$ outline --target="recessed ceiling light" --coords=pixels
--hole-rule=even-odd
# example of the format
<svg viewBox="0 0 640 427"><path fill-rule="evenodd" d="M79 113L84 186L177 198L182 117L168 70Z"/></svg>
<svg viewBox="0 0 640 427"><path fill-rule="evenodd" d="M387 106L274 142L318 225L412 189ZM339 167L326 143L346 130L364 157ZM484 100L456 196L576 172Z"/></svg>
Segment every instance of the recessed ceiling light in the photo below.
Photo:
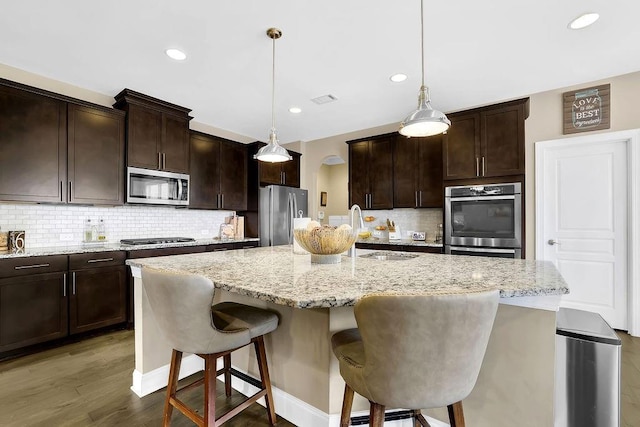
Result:
<svg viewBox="0 0 640 427"><path fill-rule="evenodd" d="M182 51L178 49L172 48L165 50L166 55L170 57L172 59L179 61L185 60L186 58L186 54Z"/></svg>
<svg viewBox="0 0 640 427"><path fill-rule="evenodd" d="M290 109L289 107L289 112L293 113L294 114L298 114L302 112L301 108L297 107L291 107Z"/></svg>
<svg viewBox="0 0 640 427"><path fill-rule="evenodd" d="M584 28L591 25L598 20L600 14L596 13L585 13L576 18L569 23L568 28L575 30Z"/></svg>
<svg viewBox="0 0 640 427"><path fill-rule="evenodd" d="M391 76L390 75L390 80L393 82L402 82L406 80L407 79L407 75L400 73L399 73Z"/></svg>

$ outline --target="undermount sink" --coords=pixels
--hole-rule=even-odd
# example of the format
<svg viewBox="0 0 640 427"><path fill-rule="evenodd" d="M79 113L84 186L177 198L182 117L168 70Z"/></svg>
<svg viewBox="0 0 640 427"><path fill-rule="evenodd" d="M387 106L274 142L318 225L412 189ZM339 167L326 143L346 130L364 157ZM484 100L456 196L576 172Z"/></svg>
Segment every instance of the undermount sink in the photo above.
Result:
<svg viewBox="0 0 640 427"><path fill-rule="evenodd" d="M360 255L360 257L365 258L386 261L396 261L407 260L412 259L417 257L418 255L413 254L409 254L388 252L375 252L372 253Z"/></svg>

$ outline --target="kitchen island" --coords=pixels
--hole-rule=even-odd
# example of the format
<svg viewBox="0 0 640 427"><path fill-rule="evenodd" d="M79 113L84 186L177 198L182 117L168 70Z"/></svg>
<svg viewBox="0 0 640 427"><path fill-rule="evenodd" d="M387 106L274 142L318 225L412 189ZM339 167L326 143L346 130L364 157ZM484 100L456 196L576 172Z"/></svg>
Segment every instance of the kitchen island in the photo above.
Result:
<svg viewBox="0 0 640 427"><path fill-rule="evenodd" d="M553 398L555 342L555 316L561 295L568 292L567 286L554 266L549 262L430 254L411 254L411 258L395 261L382 261L368 257L343 258L343 262L335 265L311 265L309 255L295 255L289 246L280 247L129 260L135 280L136 362L132 388L140 397L166 386L170 350L157 327L146 298L140 277L140 268L147 267L180 273L197 274L210 278L218 289L213 302L231 300L276 310L282 319L279 328L267 337L266 341L277 413L298 425L311 426L337 425L344 387L330 344L330 337L336 331L355 326L352 306L363 295L376 292L419 293L462 293L486 289L500 289L501 302L477 386L464 404L469 426L553 425ZM233 365L239 370L255 375L255 360L248 350L234 353ZM200 358L192 356L183 362L182 377L201 369ZM367 410L369 404L361 398L353 404L354 413ZM446 411L436 410L427 414L446 421ZM250 392L250 386L235 382L233 386L246 393Z"/></svg>

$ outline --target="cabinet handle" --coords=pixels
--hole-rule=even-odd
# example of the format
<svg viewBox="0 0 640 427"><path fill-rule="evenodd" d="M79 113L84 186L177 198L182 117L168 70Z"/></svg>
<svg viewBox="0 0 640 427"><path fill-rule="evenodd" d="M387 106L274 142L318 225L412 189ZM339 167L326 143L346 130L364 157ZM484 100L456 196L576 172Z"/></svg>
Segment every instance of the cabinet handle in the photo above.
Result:
<svg viewBox="0 0 640 427"><path fill-rule="evenodd" d="M480 176L479 171L480 167L479 169L479 157L476 157L476 175L477 177Z"/></svg>
<svg viewBox="0 0 640 427"><path fill-rule="evenodd" d="M67 279L67 275L65 272L63 275L63 297L66 297L66 289Z"/></svg>
<svg viewBox="0 0 640 427"><path fill-rule="evenodd" d="M282 171L280 173L281 180L281 184L284 184L285 182L285 173L286 172Z"/></svg>
<svg viewBox="0 0 640 427"><path fill-rule="evenodd" d="M162 169L162 153L158 152L158 169Z"/></svg>
<svg viewBox="0 0 640 427"><path fill-rule="evenodd" d="M49 267L50 265L49 263L45 263L43 264L27 265L19 266L15 266L14 268L15 270L28 269L36 268Z"/></svg>
<svg viewBox="0 0 640 427"><path fill-rule="evenodd" d="M112 258L103 258L101 259L91 259L86 262L90 263L107 262L115 260Z"/></svg>
<svg viewBox="0 0 640 427"><path fill-rule="evenodd" d="M486 157L482 156L482 175L484 178L485 174L485 158Z"/></svg>
<svg viewBox="0 0 640 427"><path fill-rule="evenodd" d="M72 185L72 181L69 181L69 193L68 198L69 203L72 199L73 195Z"/></svg>
<svg viewBox="0 0 640 427"><path fill-rule="evenodd" d="M76 293L76 272L73 272L72 275L72 295L75 295Z"/></svg>
<svg viewBox="0 0 640 427"><path fill-rule="evenodd" d="M418 200L418 191L415 191L415 207L419 207Z"/></svg>
<svg viewBox="0 0 640 427"><path fill-rule="evenodd" d="M224 194L220 194L220 201L221 199L220 208L223 209L224 209Z"/></svg>
<svg viewBox="0 0 640 427"><path fill-rule="evenodd" d="M162 153L162 168L163 170L166 169L166 153Z"/></svg>
<svg viewBox="0 0 640 427"><path fill-rule="evenodd" d="M64 184L62 180L60 182L60 201L63 202L64 202L64 191L63 186Z"/></svg>
<svg viewBox="0 0 640 427"><path fill-rule="evenodd" d="M422 190L419 190L419 206L422 207Z"/></svg>

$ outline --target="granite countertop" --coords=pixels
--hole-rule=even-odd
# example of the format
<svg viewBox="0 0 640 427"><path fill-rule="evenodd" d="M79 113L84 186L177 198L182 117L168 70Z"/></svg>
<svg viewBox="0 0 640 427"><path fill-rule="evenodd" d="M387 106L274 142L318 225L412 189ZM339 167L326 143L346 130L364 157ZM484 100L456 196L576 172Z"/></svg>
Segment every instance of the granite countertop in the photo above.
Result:
<svg viewBox="0 0 640 427"><path fill-rule="evenodd" d="M252 249L248 251L232 251L127 260L132 267L149 267L172 272L202 275L212 280L216 287L235 293L282 305L300 308L322 308L354 305L362 295L379 292L416 293L464 293L497 288L503 298L528 296L561 295L569 292L567 285L551 262L527 260L420 253L405 254L411 259L396 261L383 261L363 257L349 258L343 255L341 263L330 265L311 264L309 255L293 255L291 246L278 246Z"/></svg>
<svg viewBox="0 0 640 427"><path fill-rule="evenodd" d="M0 253L0 259L11 258L72 254L81 253L88 253L114 251L132 251L146 249L156 249L195 246L236 243L249 242L258 242L259 238L246 238L240 239L223 241L219 239L198 239L192 242L170 243L143 245L126 245L118 243L105 243L49 247L37 248L28 248L22 253Z"/></svg>

